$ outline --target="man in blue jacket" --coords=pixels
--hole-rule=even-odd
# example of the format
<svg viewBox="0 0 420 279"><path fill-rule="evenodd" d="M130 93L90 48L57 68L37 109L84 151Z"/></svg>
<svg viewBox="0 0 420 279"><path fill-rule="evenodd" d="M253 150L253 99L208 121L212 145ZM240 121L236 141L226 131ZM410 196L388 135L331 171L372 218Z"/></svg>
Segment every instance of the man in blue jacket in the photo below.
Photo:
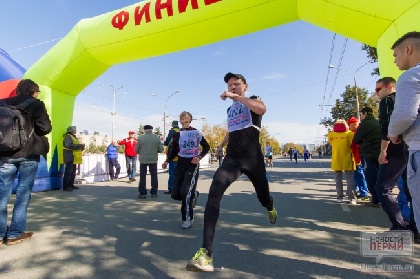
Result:
<svg viewBox="0 0 420 279"><path fill-rule="evenodd" d="M118 161L118 149L116 141L113 140L109 146L107 148L107 154L109 167L109 171L110 179L113 180L117 180L120 173L120 169L121 169L120 165ZM115 174L114 171L114 166L115 168Z"/></svg>

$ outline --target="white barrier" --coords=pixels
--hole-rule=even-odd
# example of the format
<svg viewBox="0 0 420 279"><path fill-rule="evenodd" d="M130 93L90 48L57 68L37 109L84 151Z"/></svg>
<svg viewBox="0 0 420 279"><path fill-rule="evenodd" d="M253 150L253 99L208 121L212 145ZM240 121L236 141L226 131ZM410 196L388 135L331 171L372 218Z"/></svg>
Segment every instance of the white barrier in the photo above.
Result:
<svg viewBox="0 0 420 279"><path fill-rule="evenodd" d="M78 178L90 183L93 182L107 181L110 180L109 175L108 166L108 162L107 157L103 154L88 154L83 156L83 163L80 167L80 172L77 177ZM120 177L124 177L127 176L126 160L124 154L119 154L118 161L121 166ZM158 172L168 171L161 168L162 164L166 159L166 154L158 154L158 163L157 161ZM206 168L210 167L210 155L208 154L202 158L200 162L200 168ZM141 162L137 161L136 168L136 175L140 174L139 173L139 166Z"/></svg>

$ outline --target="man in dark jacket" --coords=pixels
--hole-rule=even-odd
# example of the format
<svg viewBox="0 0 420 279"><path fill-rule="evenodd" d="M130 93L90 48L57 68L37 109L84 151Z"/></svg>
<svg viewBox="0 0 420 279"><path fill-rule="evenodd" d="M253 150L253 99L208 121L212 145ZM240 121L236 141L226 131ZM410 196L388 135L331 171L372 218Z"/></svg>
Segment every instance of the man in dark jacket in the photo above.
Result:
<svg viewBox="0 0 420 279"><path fill-rule="evenodd" d="M173 161L169 163L169 168L168 173L169 171L168 186L168 191L163 192L166 194L171 194L173 186L173 183L175 175L175 170L177 165L178 157L176 157ZM164 142L164 146L167 146L167 154L171 153L170 152L171 142L175 133L179 131L178 121L174 120L172 123L172 127L167 136Z"/></svg>
<svg viewBox="0 0 420 279"><path fill-rule="evenodd" d="M374 118L372 108L368 107L364 107L360 112L361 122L353 138L353 143L360 145L360 155L364 170L368 189L372 197L371 201L368 205L375 207L380 207L378 196L375 190L375 186L377 181L377 176L379 164L378 163L378 158L380 151L381 139L381 135L379 121Z"/></svg>
<svg viewBox="0 0 420 279"><path fill-rule="evenodd" d="M379 118L381 130L381 145L379 159L378 157L379 165L378 178L376 186L377 193L384 210L392 224L391 230L402 230L406 229L403 217L397 201L392 193L393 189L398 183L399 178L403 177L404 188L408 194L406 166L408 158L408 147L403 141L399 144L394 144L388 140L388 132L389 120L392 114L394 107L396 92L395 86L397 81L391 77L385 77L378 80L376 84L376 91L380 100L379 107Z"/></svg>
<svg viewBox="0 0 420 279"><path fill-rule="evenodd" d="M28 136L34 130L28 141L21 149L13 151L4 151L0 152L0 236L5 244L10 245L16 244L32 237L33 232L24 232L26 226L27 210L41 155L45 157L49 150L48 139L44 136L51 132L52 128L51 122L44 103L37 98L40 93L38 84L28 79L24 79L19 82L16 89L17 96L6 99L7 104L12 105L18 105L29 99L34 98L36 99L24 110L28 113L24 114ZM16 191L16 199L14 205L12 219L9 229L7 225L7 205L11 195L14 181L19 171L19 173Z"/></svg>

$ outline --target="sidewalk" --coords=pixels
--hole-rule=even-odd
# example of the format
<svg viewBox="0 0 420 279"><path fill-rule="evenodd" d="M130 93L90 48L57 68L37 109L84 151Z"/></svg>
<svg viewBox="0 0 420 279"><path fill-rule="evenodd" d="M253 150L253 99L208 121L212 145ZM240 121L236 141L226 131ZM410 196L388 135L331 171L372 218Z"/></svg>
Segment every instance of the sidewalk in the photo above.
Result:
<svg viewBox="0 0 420 279"><path fill-rule="evenodd" d="M375 275L361 272L361 264L375 264L375 259L361 256L359 239L360 231L373 230L386 230L390 225L383 210L359 205L337 204L335 200L335 186L329 160L322 159L300 160L295 164L283 159L274 160L274 167L269 173L270 187L279 216L276 225L269 224L266 211L259 203L251 183L244 175L227 190L222 200L220 216L216 231L214 249L215 272L210 274L185 272L185 265L201 245L204 209L208 191L215 168L200 170L198 188L200 195L195 212L195 223L191 229L181 230L180 203L172 200L169 195L165 195L168 173L159 174L160 189L157 198L138 199L137 184L128 184L125 180L79 185L81 189L71 192L55 191L34 193L29 208L27 230L36 232L33 238L13 246L0 245L0 278L233 278L388 278L397 276L389 273ZM410 257L384 258L381 263L415 265L415 273L411 275L398 274L398 278L414 278L420 274L419 246L415 246L414 255Z"/></svg>

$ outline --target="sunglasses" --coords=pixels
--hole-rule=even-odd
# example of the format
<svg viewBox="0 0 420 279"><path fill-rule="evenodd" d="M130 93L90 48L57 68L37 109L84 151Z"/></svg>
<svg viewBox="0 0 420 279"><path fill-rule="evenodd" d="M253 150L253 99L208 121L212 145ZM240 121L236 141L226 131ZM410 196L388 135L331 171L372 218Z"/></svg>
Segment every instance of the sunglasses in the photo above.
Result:
<svg viewBox="0 0 420 279"><path fill-rule="evenodd" d="M375 88L375 92L377 93L383 88L388 88L388 86L383 86Z"/></svg>

